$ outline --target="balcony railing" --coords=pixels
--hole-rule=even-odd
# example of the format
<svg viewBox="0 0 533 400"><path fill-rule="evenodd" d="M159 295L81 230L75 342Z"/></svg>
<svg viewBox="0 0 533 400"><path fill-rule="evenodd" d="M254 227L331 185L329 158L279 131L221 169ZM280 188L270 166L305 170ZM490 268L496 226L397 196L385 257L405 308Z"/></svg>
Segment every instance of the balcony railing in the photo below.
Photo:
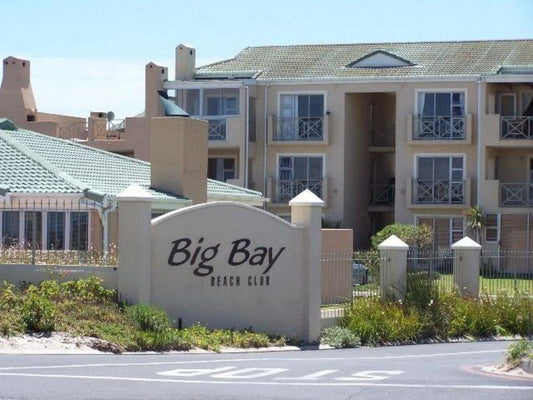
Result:
<svg viewBox="0 0 533 400"><path fill-rule="evenodd" d="M465 204L465 181L451 181L443 180L427 181L416 179L413 182L413 204Z"/></svg>
<svg viewBox="0 0 533 400"><path fill-rule="evenodd" d="M124 140L125 133L126 133L125 120L117 120L107 121L104 119L94 119L90 118L89 121L84 121L76 122L66 126L58 126L58 135L60 138L81 141L96 141L101 140L105 141Z"/></svg>
<svg viewBox="0 0 533 400"><path fill-rule="evenodd" d="M499 191L500 207L528 207L533 206L533 183L499 183Z"/></svg>
<svg viewBox="0 0 533 400"><path fill-rule="evenodd" d="M501 126L500 133L500 138L505 140L522 139L533 139L533 116L501 116L500 119Z"/></svg>
<svg viewBox="0 0 533 400"><path fill-rule="evenodd" d="M370 206L393 206L394 204L395 189L395 185L387 184L371 184L371 193Z"/></svg>
<svg viewBox="0 0 533 400"><path fill-rule="evenodd" d="M323 198L323 179L313 180L297 180L299 179L285 180L280 179L276 181L276 188L275 195L274 199L276 203L287 203L293 198L299 194L306 189L310 190L318 196L318 197Z"/></svg>
<svg viewBox="0 0 533 400"><path fill-rule="evenodd" d="M71 124L67 126L58 126L58 137L65 139L71 139L83 141L88 141L88 121L83 121L81 122L76 122Z"/></svg>
<svg viewBox="0 0 533 400"><path fill-rule="evenodd" d="M209 119L208 122L209 123L208 128L208 140L215 141L226 141L226 119L216 118L218 119Z"/></svg>
<svg viewBox="0 0 533 400"><path fill-rule="evenodd" d="M466 116L417 116L415 119L415 128L413 134L413 140L464 140L466 137Z"/></svg>
<svg viewBox="0 0 533 400"><path fill-rule="evenodd" d="M273 140L278 141L322 141L324 137L324 117L297 117L295 118L282 118L274 119L275 122L274 127Z"/></svg>

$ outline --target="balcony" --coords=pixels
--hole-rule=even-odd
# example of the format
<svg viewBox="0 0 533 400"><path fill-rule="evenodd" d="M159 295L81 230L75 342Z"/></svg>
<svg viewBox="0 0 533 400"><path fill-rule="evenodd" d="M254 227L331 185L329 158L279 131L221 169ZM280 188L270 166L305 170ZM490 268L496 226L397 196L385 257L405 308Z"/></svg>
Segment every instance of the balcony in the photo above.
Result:
<svg viewBox="0 0 533 400"><path fill-rule="evenodd" d="M126 131L125 124L125 120L117 120L107 121L104 119L91 117L86 121L79 121L66 126L58 126L58 137L65 139L69 139L82 142L89 141L119 141L124 139Z"/></svg>
<svg viewBox="0 0 533 400"><path fill-rule="evenodd" d="M327 187L327 179L325 178L314 180L300 180L296 179L288 180L282 180L270 177L268 182L267 193L273 204L285 205L293 198L306 189L309 189L319 197L326 203Z"/></svg>
<svg viewBox="0 0 533 400"><path fill-rule="evenodd" d="M529 207L533 206L533 183L499 183L499 203L501 207Z"/></svg>
<svg viewBox="0 0 533 400"><path fill-rule="evenodd" d="M466 116L418 116L414 118L415 128L413 131L413 140L429 140L433 141L438 140L466 140Z"/></svg>
<svg viewBox="0 0 533 400"><path fill-rule="evenodd" d="M412 181L412 204L449 205L462 205L466 204L465 199L466 198L465 185L466 181L449 181L445 180L425 181L414 179Z"/></svg>
<svg viewBox="0 0 533 400"><path fill-rule="evenodd" d="M519 140L523 139L532 140L533 138L533 116L500 116L500 138L503 140Z"/></svg>
<svg viewBox="0 0 533 400"><path fill-rule="evenodd" d="M327 132L328 120L327 115L322 117L306 117L284 118L279 118L273 114L269 121L269 134L270 142L289 144L327 144Z"/></svg>
<svg viewBox="0 0 533 400"><path fill-rule="evenodd" d="M226 118L213 118L215 119L210 118L208 121L208 141L226 141Z"/></svg>
<svg viewBox="0 0 533 400"><path fill-rule="evenodd" d="M370 184L371 193L370 206L377 207L390 207L394 205L395 189L395 185L389 184Z"/></svg>

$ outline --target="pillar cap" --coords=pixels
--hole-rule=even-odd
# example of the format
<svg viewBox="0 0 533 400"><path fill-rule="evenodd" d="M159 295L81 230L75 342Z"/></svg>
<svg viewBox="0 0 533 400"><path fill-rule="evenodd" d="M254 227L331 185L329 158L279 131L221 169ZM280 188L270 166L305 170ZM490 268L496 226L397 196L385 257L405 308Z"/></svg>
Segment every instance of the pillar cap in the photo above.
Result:
<svg viewBox="0 0 533 400"><path fill-rule="evenodd" d="M309 189L305 189L305 190L291 200L289 202L289 206L314 206L323 207L325 202L321 199L311 191Z"/></svg>
<svg viewBox="0 0 533 400"><path fill-rule="evenodd" d="M389 237L380 244L378 245L378 249L381 250L408 250L409 246L395 235L392 235Z"/></svg>
<svg viewBox="0 0 533 400"><path fill-rule="evenodd" d="M143 188L137 184L131 184L127 188L117 195L116 197L118 201L137 201L150 202L153 200L153 196Z"/></svg>
<svg viewBox="0 0 533 400"><path fill-rule="evenodd" d="M464 238L458 241L451 246L451 248L455 250L460 249L480 249L483 247L466 235Z"/></svg>

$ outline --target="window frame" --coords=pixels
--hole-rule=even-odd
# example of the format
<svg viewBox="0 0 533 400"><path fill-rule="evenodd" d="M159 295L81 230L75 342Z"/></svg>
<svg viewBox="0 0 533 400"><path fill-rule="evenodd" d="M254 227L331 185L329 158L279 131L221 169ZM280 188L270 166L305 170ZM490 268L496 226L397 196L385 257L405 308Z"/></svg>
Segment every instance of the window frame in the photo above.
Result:
<svg viewBox="0 0 533 400"><path fill-rule="evenodd" d="M461 234L463 239L465 237L466 221L464 216L452 215L447 214L445 215L416 214L412 217L414 217L414 226L420 226L419 219L430 219L434 222L432 228L434 234L435 228L435 219L448 219L448 234L449 242L448 249L455 243L453 240L453 236L454 232L460 232L456 229L453 229L453 219L462 220L462 227ZM433 240L432 247L435 251L436 248L435 244L435 237L433 234Z"/></svg>
<svg viewBox="0 0 533 400"><path fill-rule="evenodd" d="M499 213L488 213L486 214L485 235L485 242L488 243L499 243L500 241L500 236L501 218L501 214ZM489 240L488 237L488 231L491 230L495 230L496 236L495 234L496 240ZM492 226L493 225L489 226L489 215L493 215L496 216L496 224Z"/></svg>

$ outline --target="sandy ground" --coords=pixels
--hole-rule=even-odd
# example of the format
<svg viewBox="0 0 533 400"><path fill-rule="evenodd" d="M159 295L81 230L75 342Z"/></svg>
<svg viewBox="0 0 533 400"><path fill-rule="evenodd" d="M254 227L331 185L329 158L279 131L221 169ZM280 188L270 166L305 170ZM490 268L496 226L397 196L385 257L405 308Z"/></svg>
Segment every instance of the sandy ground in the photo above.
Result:
<svg viewBox="0 0 533 400"><path fill-rule="evenodd" d="M92 347L97 347L103 343L97 339L93 338L73 337L69 335L61 333L53 333L49 335L42 335L38 334L32 335L26 335L8 338L0 337L0 354L97 354L102 352Z"/></svg>

